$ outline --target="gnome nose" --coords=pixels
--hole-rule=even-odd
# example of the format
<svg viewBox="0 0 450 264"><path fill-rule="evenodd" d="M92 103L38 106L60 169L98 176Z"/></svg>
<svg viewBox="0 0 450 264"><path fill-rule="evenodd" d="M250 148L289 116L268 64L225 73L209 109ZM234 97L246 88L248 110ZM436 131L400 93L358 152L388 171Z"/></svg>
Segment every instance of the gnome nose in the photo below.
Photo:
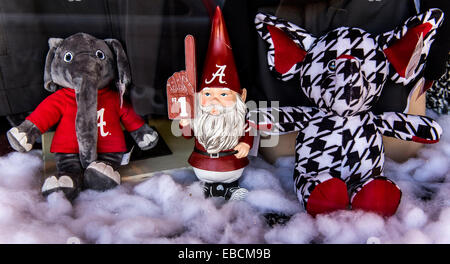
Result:
<svg viewBox="0 0 450 264"><path fill-rule="evenodd" d="M210 104L214 106L211 108L210 114L215 115L216 115L220 114L220 110L217 108L220 108L216 106L218 105L214 103L215 104Z"/></svg>
<svg viewBox="0 0 450 264"><path fill-rule="evenodd" d="M202 104L205 106L209 106L220 105L221 103L218 97L213 94L210 94L208 98L204 98Z"/></svg>
<svg viewBox="0 0 450 264"><path fill-rule="evenodd" d="M214 95L210 102L210 104L216 105L214 104L220 104L221 103L218 97Z"/></svg>

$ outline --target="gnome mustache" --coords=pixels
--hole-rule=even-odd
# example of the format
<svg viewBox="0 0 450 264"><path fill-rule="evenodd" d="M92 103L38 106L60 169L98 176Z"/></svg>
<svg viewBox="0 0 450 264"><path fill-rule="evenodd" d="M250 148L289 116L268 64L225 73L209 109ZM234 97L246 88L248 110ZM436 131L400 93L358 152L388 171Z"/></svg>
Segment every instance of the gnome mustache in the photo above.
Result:
<svg viewBox="0 0 450 264"><path fill-rule="evenodd" d="M239 142L239 138L245 134L245 120L246 106L240 96L236 95L236 103L232 106L225 107L219 104L203 106L197 102L197 116L194 120L193 125L193 130L196 137L200 144L205 148L208 153L217 153L221 151L234 148ZM212 109L217 109L220 113L214 115L210 113ZM197 97L198 100L199 95Z"/></svg>
<svg viewBox="0 0 450 264"><path fill-rule="evenodd" d="M199 104L199 108L202 114L205 113L203 114L218 115L212 113L212 110L217 110L218 114L222 114L227 113L235 109L235 105L231 106L225 107L220 104L212 104L204 106L203 106Z"/></svg>

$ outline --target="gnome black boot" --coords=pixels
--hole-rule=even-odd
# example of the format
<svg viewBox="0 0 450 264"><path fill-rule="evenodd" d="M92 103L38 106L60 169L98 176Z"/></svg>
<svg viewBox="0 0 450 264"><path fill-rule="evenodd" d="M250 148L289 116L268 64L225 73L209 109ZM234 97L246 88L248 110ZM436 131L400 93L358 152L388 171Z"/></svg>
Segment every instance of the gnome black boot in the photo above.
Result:
<svg viewBox="0 0 450 264"><path fill-rule="evenodd" d="M105 191L113 188L121 184L120 174L117 171L120 165L122 159L123 153L103 153L98 155L98 160L91 163L86 169L84 173L84 187L87 189L91 189L101 191Z"/></svg>
<svg viewBox="0 0 450 264"><path fill-rule="evenodd" d="M246 197L248 193L248 189L244 188L237 186L238 187L233 187L229 188L225 194L225 199L228 200L233 201L244 200Z"/></svg>
<svg viewBox="0 0 450 264"><path fill-rule="evenodd" d="M206 198L211 197L222 197L226 200L243 200L246 196L248 192L248 190L244 188L239 187L237 179L236 181L229 183L220 183L222 182L214 183L209 183L205 182L204 185L204 193Z"/></svg>

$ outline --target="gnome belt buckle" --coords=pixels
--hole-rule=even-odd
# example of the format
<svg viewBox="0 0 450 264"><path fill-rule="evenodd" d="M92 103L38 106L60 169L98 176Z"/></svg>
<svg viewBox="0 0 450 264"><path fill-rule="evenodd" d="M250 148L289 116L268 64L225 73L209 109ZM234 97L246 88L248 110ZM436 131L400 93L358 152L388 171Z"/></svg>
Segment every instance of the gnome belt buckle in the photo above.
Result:
<svg viewBox="0 0 450 264"><path fill-rule="evenodd" d="M220 153L218 152L216 153L209 153L210 158L219 158L220 157Z"/></svg>

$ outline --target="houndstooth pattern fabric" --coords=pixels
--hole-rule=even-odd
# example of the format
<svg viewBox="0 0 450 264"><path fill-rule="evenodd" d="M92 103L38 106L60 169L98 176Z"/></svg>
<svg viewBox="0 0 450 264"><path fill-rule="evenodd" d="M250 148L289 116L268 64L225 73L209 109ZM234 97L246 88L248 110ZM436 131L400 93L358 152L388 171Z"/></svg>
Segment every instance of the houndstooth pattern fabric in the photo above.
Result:
<svg viewBox="0 0 450 264"><path fill-rule="evenodd" d="M411 28L415 27L424 23L429 23L432 27L432 29L435 29L440 26L443 22L444 17L441 10L437 9L430 9L429 11L416 16L410 18L401 26L393 30L377 36L377 42L381 44L382 49L386 49L404 36L406 35L407 31ZM406 85L413 79L422 71L425 66L426 59L429 52L429 49L435 37L436 31L431 29L423 38L424 44L423 42L424 47L420 56L420 60L417 66L414 70L413 75L407 79L401 76L393 70L390 71L391 78L394 82Z"/></svg>
<svg viewBox="0 0 450 264"><path fill-rule="evenodd" d="M426 104L427 108L434 110L437 114L448 114L450 109L449 101L450 95L450 59L446 63L446 71L442 77L433 83L433 86L427 91L426 96Z"/></svg>
<svg viewBox="0 0 450 264"><path fill-rule="evenodd" d="M382 135L377 130L374 120L374 116L370 114L362 114L346 118L334 115L329 115L309 123L305 129L299 132L297 139L296 150L297 155L294 179L298 190L299 198L301 197L305 206L310 194L317 184L331 177L336 177L342 179L350 187L366 180L371 177L382 175L383 170L384 154L382 140Z"/></svg>
<svg viewBox="0 0 450 264"><path fill-rule="evenodd" d="M294 173L295 188L299 199L305 206L312 191L317 185L333 177L337 177L345 181L351 193L360 190L363 184L369 180L383 175L384 151L382 136L384 135L406 140L412 140L416 137L430 141L437 140L442 131L438 124L431 118L392 112L376 115L370 112L364 112L353 116L343 117L321 111L317 108L303 107L281 107L252 110L247 114L249 122L265 126L269 124L272 129L271 133L281 133L299 131L296 141L296 161Z"/></svg>
<svg viewBox="0 0 450 264"><path fill-rule="evenodd" d="M363 90L362 86L370 87L365 95L366 99L362 105L356 97L349 103L350 107L342 114L347 115L369 109L378 99L388 74L388 64L385 56L376 41L376 37L360 29L344 27L336 29L317 39L308 34L302 29L288 22L270 15L258 14L255 20L257 30L260 35L268 44L268 65L270 70L283 80L290 80L296 72L300 72L301 87L307 96L321 109L329 109L331 103L340 104L339 100L348 100L349 93L344 86L337 85L333 78L335 72L342 76L342 83L354 82L353 88L358 94ZM274 58L274 45L266 25L274 26L291 36L297 36L292 40L296 43L304 43L299 46L308 51L304 60L296 64L286 73L280 75L275 69ZM355 58L354 62L361 70L362 74L355 76L341 69L330 71L330 63L337 63L335 59L343 55L348 55ZM335 98L333 103L330 98ZM346 78L353 78L351 81Z"/></svg>
<svg viewBox="0 0 450 264"><path fill-rule="evenodd" d="M388 71L388 64L384 54L376 42L374 36L360 29L341 27L330 32L319 38L315 45L307 54L300 70L300 75L301 87L306 95L313 100L318 107L323 110L333 110L333 106L341 105L345 105L345 110L336 114L345 115L350 115L367 110L377 101L387 77ZM355 58L350 61L338 59L338 58L348 56ZM358 69L358 75L351 72L352 67ZM330 67L334 62L336 69L333 71ZM364 100L360 100L360 96L365 96ZM352 64L349 68L348 64ZM351 97L351 93L355 94Z"/></svg>
<svg viewBox="0 0 450 264"><path fill-rule="evenodd" d="M429 49L435 37L435 29L442 24L443 16L439 9L430 9L429 11L411 18L401 27L383 34L376 36L357 28L340 27L319 38L313 36L303 29L289 22L271 15L261 13L256 16L255 21L257 32L267 44L267 58L269 69L280 79L284 81L291 79L295 74L300 73L301 87L307 96L321 109L332 109L329 104L338 105L344 105L340 108L347 108L336 114L343 115L349 115L359 112L369 110L379 98L383 86L388 76L398 83L407 84L421 72L424 66ZM423 38L423 47L418 65L411 76L407 79L403 78L391 68L383 51L402 37L406 35L407 30L423 23L430 23L431 29ZM275 68L275 47L267 26L273 26L283 31L301 48L308 52L303 61L295 64L285 73L278 73ZM343 76L341 83L353 83L352 91L345 89L345 85L341 85L332 78L336 71L330 71L330 64L338 64L337 58L342 56L350 56L356 58L354 63L358 64L362 73L358 76L337 69L336 73ZM355 97L348 96L353 92L360 96L365 96L366 100L362 102ZM350 75L354 80L345 80ZM364 89L367 94L361 94ZM343 103L344 100L352 102Z"/></svg>
<svg viewBox="0 0 450 264"><path fill-rule="evenodd" d="M255 19L255 23L257 31L263 40L265 40L268 46L267 59L270 72L271 70L276 76L276 77L284 81L290 80L299 72L300 68L300 62L291 67L287 72L282 74L278 73L275 69L275 55L274 45L269 32L266 26L268 25L276 27L284 32L291 37L294 42L304 50L307 51L311 45L315 42L316 38L311 35L305 30L287 21L283 20L271 15L261 13L256 15Z"/></svg>
<svg viewBox="0 0 450 264"><path fill-rule="evenodd" d="M378 99L385 82L389 75L389 63L383 50L405 35L408 29L426 22L431 24L433 28L423 39L424 45L419 64L413 75L420 72L434 36L434 30L442 21L442 11L433 8L425 13L409 19L404 26L380 36L376 36L357 28L340 27L318 38L313 37L304 30L288 22L270 15L258 14L255 20L257 32L267 43L269 69L277 74L280 79L285 80L292 78L294 74L300 73L300 85L306 96L314 102L316 107L282 107L264 108L250 111L247 115L250 126L276 133L298 132L295 149L296 153L296 161L294 173L295 188L299 199L305 207L311 193L317 185L332 178L340 178L346 183L350 193L354 194L368 182L376 177L383 176L384 150L382 135L432 144L438 140L443 129L431 118L392 112L376 115L369 111L372 106ZM285 33L301 48L307 52L302 61L297 63L286 73L277 73L275 66L275 46L267 26L273 26ZM396 81L403 83L409 82L396 75Z"/></svg>
<svg viewBox="0 0 450 264"><path fill-rule="evenodd" d="M386 136L393 137L403 140L412 141L437 141L442 133L442 129L437 122L430 118L425 116L411 115L398 112L386 112L379 116L377 116L377 120L375 121L381 133Z"/></svg>

